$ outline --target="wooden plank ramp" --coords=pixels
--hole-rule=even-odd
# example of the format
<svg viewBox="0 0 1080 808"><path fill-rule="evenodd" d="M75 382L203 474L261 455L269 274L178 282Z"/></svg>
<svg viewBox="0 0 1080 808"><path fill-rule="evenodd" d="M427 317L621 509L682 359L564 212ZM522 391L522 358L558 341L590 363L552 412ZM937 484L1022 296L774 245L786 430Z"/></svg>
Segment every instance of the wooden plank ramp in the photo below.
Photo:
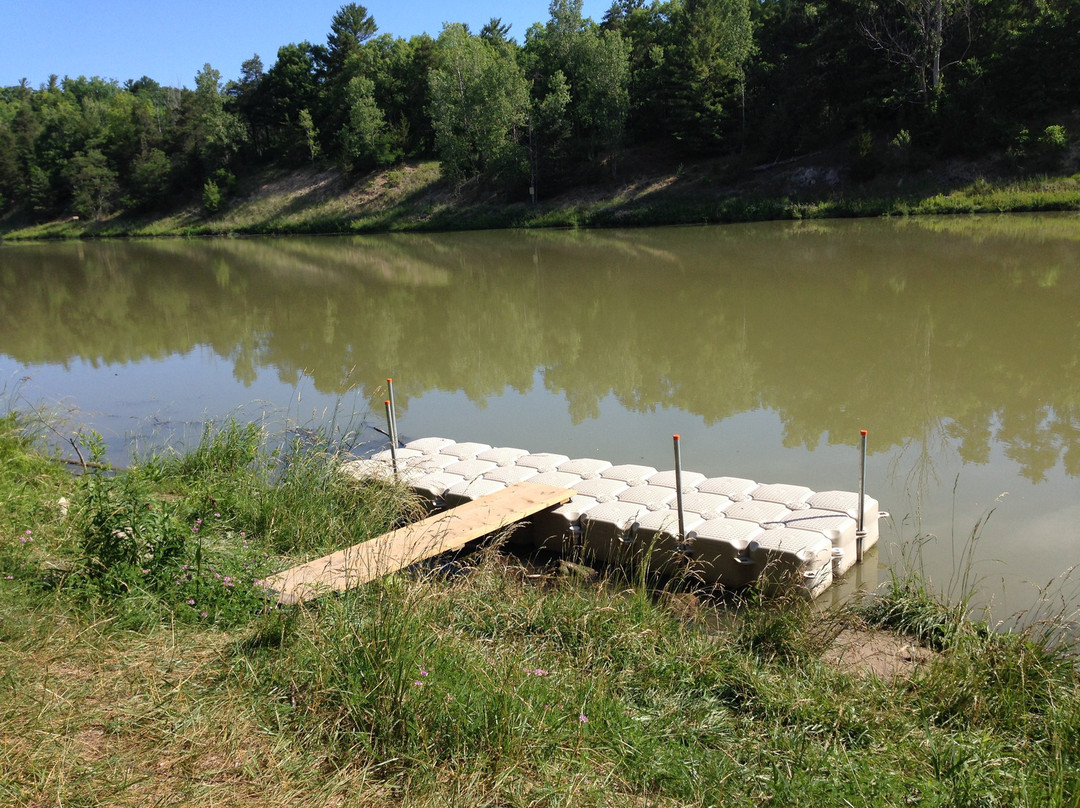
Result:
<svg viewBox="0 0 1080 808"><path fill-rule="evenodd" d="M324 593L349 589L445 552L460 550L470 541L502 529L542 510L567 502L576 492L565 488L522 482L435 515L378 537L273 575L259 582L282 605L291 605L312 599Z"/></svg>

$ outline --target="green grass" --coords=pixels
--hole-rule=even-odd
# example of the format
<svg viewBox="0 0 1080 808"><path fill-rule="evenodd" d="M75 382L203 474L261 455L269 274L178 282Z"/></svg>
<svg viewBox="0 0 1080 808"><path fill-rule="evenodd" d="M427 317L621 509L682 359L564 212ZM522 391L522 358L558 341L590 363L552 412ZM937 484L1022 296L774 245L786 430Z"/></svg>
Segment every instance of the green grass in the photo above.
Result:
<svg viewBox="0 0 1080 808"><path fill-rule="evenodd" d="M1071 649L1044 630L991 631L931 592L915 573L898 577L870 602L821 612L800 599L773 599L752 593L725 603L611 574L601 582L526 569L494 547L447 568L404 572L301 608L267 611L249 584L257 576L381 532L411 512L404 491L346 481L333 471L339 458L319 437L301 443L267 436L260 427L229 422L208 425L198 448L139 460L124 474L93 468L78 478L40 452L40 425L24 414L0 418L0 805L444 806L787 805L1069 806L1080 800L1080 679ZM895 678L863 676L827 661L823 652L842 627L870 640L875 626L938 649L931 661Z"/></svg>
<svg viewBox="0 0 1080 808"><path fill-rule="evenodd" d="M605 186L584 187L536 205L486 192L470 184L456 189L443 181L437 161L408 164L352 179L325 167L273 172L249 179L215 216L207 216L193 200L179 209L157 215L119 216L102 221L59 221L34 224L13 218L0 224L0 236L9 240L82 238L419 232L519 228L626 227L805 219L1080 210L1080 175L975 180L967 185L928 175L887 175L863 182L847 182L842 189L793 187L781 174L732 173L723 184L716 181L716 167L706 163L692 170L650 176Z"/></svg>

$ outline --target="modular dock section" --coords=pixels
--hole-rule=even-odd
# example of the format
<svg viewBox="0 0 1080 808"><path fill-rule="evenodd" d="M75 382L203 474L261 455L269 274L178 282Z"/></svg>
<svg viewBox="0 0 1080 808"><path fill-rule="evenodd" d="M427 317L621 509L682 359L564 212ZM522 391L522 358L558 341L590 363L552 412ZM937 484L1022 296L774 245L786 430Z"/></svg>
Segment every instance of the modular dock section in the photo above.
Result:
<svg viewBox="0 0 1080 808"><path fill-rule="evenodd" d="M754 585L770 587L790 586L792 581L812 596L818 596L855 563L859 544L864 551L878 543L879 503L864 495L860 536L859 494L841 491L817 492L802 485L764 484L738 477L706 477L700 473L665 471L637 464L614 465L605 461L432 437L411 441L401 448L344 464L343 471L360 479L395 477L408 485L435 512L453 513L462 506L524 482L570 491L566 502L536 510L520 535L534 546L567 554L576 552L601 563L645 563L664 573L693 575L704 584L736 588ZM677 476L682 482L682 532L678 512Z"/></svg>

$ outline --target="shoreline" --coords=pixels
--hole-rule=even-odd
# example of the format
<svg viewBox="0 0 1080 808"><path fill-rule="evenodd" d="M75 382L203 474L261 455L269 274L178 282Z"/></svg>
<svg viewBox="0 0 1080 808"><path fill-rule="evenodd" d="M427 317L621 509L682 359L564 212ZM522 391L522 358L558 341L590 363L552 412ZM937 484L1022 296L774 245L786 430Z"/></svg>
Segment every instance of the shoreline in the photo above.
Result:
<svg viewBox="0 0 1080 808"><path fill-rule="evenodd" d="M0 242L79 239L403 233L423 233L507 229L599 229L808 220L1080 211L1080 174L1053 176L1035 175L987 180L976 164L914 174L895 171L865 182L844 181L844 168L801 164L728 175L720 166L707 162L688 170L640 172L617 183L581 187L542 202L507 201L475 187L448 185L442 178L437 162L412 162L357 177L326 167L270 171L245 179L216 216L207 216L193 201L154 215L116 216L98 221L68 219L34 223L10 215L0 222Z"/></svg>
<svg viewBox="0 0 1080 808"><path fill-rule="evenodd" d="M347 480L322 447L294 446L280 464L274 437L235 421L209 430L191 453L158 455L115 475L94 468L76 478L41 449L38 417L11 412L0 421L0 662L11 685L0 696L0 782L18 804L115 802L117 794L149 804L177 798L200 808L236 799L259 806L343 804L362 791L366 806L472 804L632 804L642 794L651 805L896 803L949 804L961 789L967 804L1054 805L1078 787L1075 730L1080 703L1071 613L1024 629L992 628L974 618L965 599L948 601L916 574L892 578L872 599L819 612L802 600L749 593L720 602L689 587L654 588L649 577L611 574L598 580L574 564L537 572L489 548L444 568L425 568L389 576L313 605L269 610L255 580L288 563L319 555L327 546L376 536L411 510L401 489Z"/></svg>

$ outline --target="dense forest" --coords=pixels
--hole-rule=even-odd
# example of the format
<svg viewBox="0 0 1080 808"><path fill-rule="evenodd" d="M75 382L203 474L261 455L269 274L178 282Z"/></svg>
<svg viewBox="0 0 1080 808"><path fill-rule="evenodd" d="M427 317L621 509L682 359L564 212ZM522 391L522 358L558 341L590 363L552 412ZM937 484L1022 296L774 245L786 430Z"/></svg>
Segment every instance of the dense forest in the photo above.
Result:
<svg viewBox="0 0 1080 808"><path fill-rule="evenodd" d="M912 169L947 157L1003 153L1018 172L1054 171L1070 146L1070 128L1080 107L1080 0L652 0L616 0L599 23L583 17L581 0L551 0L549 21L530 26L520 43L497 17L475 33L463 24L446 24L436 39L426 34L406 39L380 32L364 6L347 3L331 18L326 43L285 43L268 69L258 54L241 64L239 77L229 80L208 63L194 78L194 89L161 86L151 79L51 78L46 85L0 87L0 214L15 212L40 220L71 214L89 218L174 207L179 200L197 200L212 214L245 175L270 168L328 161L356 174L410 159L437 158L451 182L473 182L511 199L545 198L581 181L617 181L623 154L647 149L671 162L724 154L747 168L843 145L854 173L869 177L887 167Z"/></svg>

